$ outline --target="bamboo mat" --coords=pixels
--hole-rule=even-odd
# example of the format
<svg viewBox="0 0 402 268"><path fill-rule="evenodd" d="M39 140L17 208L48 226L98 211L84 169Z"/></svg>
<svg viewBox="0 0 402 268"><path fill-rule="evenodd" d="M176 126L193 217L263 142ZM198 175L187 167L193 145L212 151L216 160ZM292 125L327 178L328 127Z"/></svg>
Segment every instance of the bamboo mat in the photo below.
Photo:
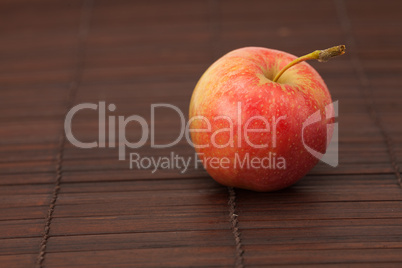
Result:
<svg viewBox="0 0 402 268"><path fill-rule="evenodd" d="M0 267L244 267L295 266L402 267L402 192L399 168L402 157L402 109L400 103L402 95L402 34L401 1L262 1L161 1L96 1L6 0L0 2L0 234ZM216 183L201 169L191 168L184 173L175 169L152 171L130 169L128 161L119 161L117 148L78 149L65 139L63 124L66 114L71 107L81 103L114 103L117 109L107 115L139 115L149 120L151 103L170 103L187 112L192 90L203 71L215 60L230 50L245 46L260 46L278 49L297 55L338 44L347 44L347 54L326 64L312 63L326 81L334 100L339 100L339 166L335 168L319 163L304 179L289 189L272 193L259 193L222 187ZM98 140L98 114L92 110L76 114L73 130L77 139L88 142ZM158 113L155 138L158 143L174 140L178 133L178 115L174 112ZM144 156L165 156L173 152L185 156L194 156L193 149L184 141L172 148L155 150L148 144L134 151ZM134 141L139 139L138 125L127 126L127 139Z"/></svg>

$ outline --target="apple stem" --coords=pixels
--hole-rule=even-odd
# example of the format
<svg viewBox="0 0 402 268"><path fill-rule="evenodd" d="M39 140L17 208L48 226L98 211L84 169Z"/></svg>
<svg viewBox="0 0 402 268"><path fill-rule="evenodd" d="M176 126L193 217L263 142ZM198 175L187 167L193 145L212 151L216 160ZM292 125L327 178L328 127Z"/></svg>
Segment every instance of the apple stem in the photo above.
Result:
<svg viewBox="0 0 402 268"><path fill-rule="evenodd" d="M323 50L317 50L313 52L306 55L300 57L294 60L288 64L277 74L273 80L273 82L277 82L278 80L285 71L291 67L301 62L308 60L315 59L319 61L320 62L325 62L332 58L333 57L337 56L342 55L345 53L345 45L338 45L340 46L336 46Z"/></svg>

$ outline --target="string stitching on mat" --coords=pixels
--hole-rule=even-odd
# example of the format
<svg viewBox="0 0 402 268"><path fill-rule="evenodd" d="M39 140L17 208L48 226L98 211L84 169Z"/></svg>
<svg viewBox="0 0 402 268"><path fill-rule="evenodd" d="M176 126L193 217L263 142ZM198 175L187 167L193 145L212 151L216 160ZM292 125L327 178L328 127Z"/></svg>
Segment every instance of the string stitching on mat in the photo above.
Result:
<svg viewBox="0 0 402 268"><path fill-rule="evenodd" d="M238 221L238 216L236 213L236 195L235 191L233 187L228 187L229 197L228 206L229 204L229 214L230 218L231 226L235 240L236 248L236 256L235 267L239 268L243 268L244 266L243 254L244 252L242 245L241 239L241 235L238 226L239 222Z"/></svg>
<svg viewBox="0 0 402 268"><path fill-rule="evenodd" d="M85 50L85 45L89 30L89 25L93 3L93 0L84 0L82 7L78 36L77 55L76 53L77 63L73 77L68 90L68 98L64 118L72 106L81 80L82 72L84 66ZM43 262L45 258L47 245L50 235L50 229L56 204L60 190L61 181L63 172L62 169L64 150L66 139L63 128L59 138L58 145L59 150L56 159L57 166L56 167L56 178L52 196L46 218L44 233L40 245L40 250L36 264L37 267L43 267Z"/></svg>
<svg viewBox="0 0 402 268"><path fill-rule="evenodd" d="M393 148L393 141L387 132L377 110L373 95L373 87L356 52L357 45L354 37L352 31L351 23L347 13L345 5L343 0L335 0L335 4L337 9L338 16L342 27L348 39L347 44L352 52L351 55L351 60L359 79L361 85L360 90L364 98L371 118L379 130L385 142L387 151L389 155L392 167L395 175L398 181L398 185L402 188L402 179L399 168L396 154Z"/></svg>

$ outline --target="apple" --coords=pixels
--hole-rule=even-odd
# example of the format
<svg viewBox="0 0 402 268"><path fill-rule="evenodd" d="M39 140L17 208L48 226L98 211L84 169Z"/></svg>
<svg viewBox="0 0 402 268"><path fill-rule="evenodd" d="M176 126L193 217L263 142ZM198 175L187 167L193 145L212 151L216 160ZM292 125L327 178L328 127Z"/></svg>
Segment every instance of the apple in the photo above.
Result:
<svg viewBox="0 0 402 268"><path fill-rule="evenodd" d="M323 50L318 50L299 58L285 52L261 47L245 47L230 52L219 59L208 68L197 83L192 95L189 112L189 132L199 159L210 176L222 185L258 191L272 191L285 188L295 183L317 164L319 160L306 149L306 145L323 154L329 142L327 138L327 125L335 120L330 115L333 111L331 96L325 83L316 70L304 61L311 59L326 61L330 58L344 53L346 47L342 45ZM317 110L323 119L307 127L303 125Z"/></svg>

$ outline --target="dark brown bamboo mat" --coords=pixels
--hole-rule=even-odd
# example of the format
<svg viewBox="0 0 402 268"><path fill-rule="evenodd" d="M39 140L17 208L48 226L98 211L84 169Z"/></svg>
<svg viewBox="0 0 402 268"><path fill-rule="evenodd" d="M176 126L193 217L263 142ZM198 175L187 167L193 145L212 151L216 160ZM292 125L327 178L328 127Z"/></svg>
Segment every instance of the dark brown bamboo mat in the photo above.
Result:
<svg viewBox="0 0 402 268"><path fill-rule="evenodd" d="M167 1L91 0L52 1L2 0L0 6L0 267L242 267L295 266L400 267L402 263L402 196L400 167L402 156L402 34L402 1L295 1L189 1L179 0ZM139 115L149 121L151 104L168 102L187 112L192 90L204 70L215 60L230 50L246 46L259 46L279 49L297 55L338 44L347 44L347 54L325 64L311 62L326 81L334 100L339 100L339 167L333 168L320 162L304 179L291 188L271 193L259 193L223 187L214 182L202 169L191 167L183 173L176 169L152 171L130 169L128 160L118 161L118 148L78 149L65 138L63 126L66 112L79 103L116 104L116 111L106 115ZM73 131L78 140L88 142L98 140L98 113L86 110L74 117ZM177 137L180 126L174 111L157 114L155 138L158 143L165 143ZM183 156L194 156L194 150L184 140L172 148L153 149L149 143L138 149L126 149L144 156L169 156L171 152ZM127 139L134 141L140 138L138 125L127 126Z"/></svg>

